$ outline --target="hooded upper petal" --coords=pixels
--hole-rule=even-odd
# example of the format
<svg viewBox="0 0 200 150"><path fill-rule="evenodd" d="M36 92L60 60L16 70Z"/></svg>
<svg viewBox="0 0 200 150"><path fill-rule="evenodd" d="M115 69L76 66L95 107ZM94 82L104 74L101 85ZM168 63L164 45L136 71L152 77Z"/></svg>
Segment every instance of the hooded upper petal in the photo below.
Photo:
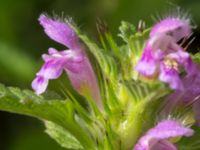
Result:
<svg viewBox="0 0 200 150"><path fill-rule="evenodd" d="M39 21L40 23L43 27L46 34L52 39L57 42L66 46L70 49L76 50L74 49L79 49L80 45L78 38L75 32L69 24L65 22L63 22L59 20L55 20L43 14L39 17Z"/></svg>
<svg viewBox="0 0 200 150"><path fill-rule="evenodd" d="M155 25L153 27L150 33L150 37L152 37L158 34L164 34L162 33L172 36L175 42L176 42L185 37L187 37L192 33L191 28L189 21L190 20L179 18L181 17L168 17L160 21Z"/></svg>
<svg viewBox="0 0 200 150"><path fill-rule="evenodd" d="M135 150L161 150L161 148L163 148L162 150L176 150L174 146L168 142L166 142L166 140L173 137L184 136L189 136L193 135L193 130L185 127L180 123L176 121L172 120L166 120L159 123L153 128L148 131L144 136L140 138L134 149ZM157 149L154 149L155 148Z"/></svg>

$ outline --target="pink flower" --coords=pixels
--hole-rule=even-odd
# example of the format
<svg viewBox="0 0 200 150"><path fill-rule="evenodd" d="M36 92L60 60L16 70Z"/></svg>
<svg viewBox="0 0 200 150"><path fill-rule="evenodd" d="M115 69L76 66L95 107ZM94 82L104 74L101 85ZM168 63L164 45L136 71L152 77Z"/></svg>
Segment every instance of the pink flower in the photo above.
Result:
<svg viewBox="0 0 200 150"><path fill-rule="evenodd" d="M172 120L166 120L159 123L153 128L148 131L147 132L144 136L141 137L136 145L133 150L177 150L176 146L171 143L168 139L173 137L186 136L192 136L193 134L193 130L185 127L180 123L176 121Z"/></svg>
<svg viewBox="0 0 200 150"><path fill-rule="evenodd" d="M64 45L69 48L68 50L58 51L53 48L49 48L48 53L43 55L44 64L40 70L36 75L36 77L32 83L32 87L36 92L37 94L41 94L46 90L49 80L54 79L58 79L64 70L66 72L75 90L77 90L80 94L85 96L89 94L92 98L99 102L100 96L99 89L96 77L91 65L85 53L83 45L79 41L79 39L76 34L72 28L68 23L57 20L54 20L42 14L39 18L40 23L44 28L45 33L52 39L57 42Z"/></svg>
<svg viewBox="0 0 200 150"><path fill-rule="evenodd" d="M148 77L154 77L156 76L161 81L169 84L172 89L179 89L179 90L183 89L183 86L181 81L180 72L180 67L183 67L185 71L188 75L191 75L195 73L195 66L190 57L189 53L185 52L184 49L177 44L177 41L190 35L191 33L191 28L187 22L178 18L166 18L155 25L152 29L150 33L150 36L148 40L144 49L144 51L141 58L135 68L141 75Z"/></svg>

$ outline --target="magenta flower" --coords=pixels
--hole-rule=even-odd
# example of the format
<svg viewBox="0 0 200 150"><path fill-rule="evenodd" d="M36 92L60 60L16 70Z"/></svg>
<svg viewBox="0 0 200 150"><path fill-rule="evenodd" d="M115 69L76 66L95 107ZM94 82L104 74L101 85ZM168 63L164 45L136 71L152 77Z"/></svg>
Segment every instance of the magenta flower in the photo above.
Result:
<svg viewBox="0 0 200 150"><path fill-rule="evenodd" d="M36 77L32 83L32 87L36 92L37 94L41 94L46 90L49 80L53 79L57 79L62 73L64 71L66 72L75 90L77 90L80 94L90 96L97 101L101 100L100 99L100 95L97 80L91 65L84 51L84 46L80 43L76 34L69 24L58 20L54 20L42 14L39 18L40 23L44 28L45 33L52 39L59 43L65 45L70 49L58 52L55 48L49 48L48 54L45 54L42 56L45 63L44 64L41 69L37 74Z"/></svg>
<svg viewBox="0 0 200 150"><path fill-rule="evenodd" d="M159 123L153 128L148 131L144 136L140 138L138 142L134 148L134 150L177 150L176 146L169 141L167 140L170 138L182 136L192 136L193 134L193 130L185 127L180 123L176 121L172 120L166 120Z"/></svg>
<svg viewBox="0 0 200 150"><path fill-rule="evenodd" d="M188 23L185 21L178 18L166 18L160 22L155 25L151 30L149 39L146 44L144 51L141 58L135 68L141 75L148 77L154 77L152 78L158 77L160 81L164 82L169 84L172 89L182 89L183 87L180 76L180 67L183 67L185 71L188 75L194 74L195 72L195 66L192 61L190 57L189 53L185 52L183 48L180 47L177 43L177 41L190 35L191 33L191 29Z"/></svg>

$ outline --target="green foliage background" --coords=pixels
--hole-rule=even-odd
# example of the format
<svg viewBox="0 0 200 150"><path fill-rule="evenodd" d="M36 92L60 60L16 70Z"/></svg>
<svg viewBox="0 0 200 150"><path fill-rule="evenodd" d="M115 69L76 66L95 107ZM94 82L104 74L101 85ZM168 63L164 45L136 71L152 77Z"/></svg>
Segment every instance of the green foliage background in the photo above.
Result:
<svg viewBox="0 0 200 150"><path fill-rule="evenodd" d="M50 40L43 32L37 21L38 16L42 13L45 12L51 15L68 16L72 17L82 30L86 32L97 41L98 41L96 26L97 17L107 22L108 26L115 38L119 40L117 36L119 24L123 20L128 21L136 25L140 19L146 20L145 21L149 27L153 22L152 15L156 18L162 17L162 14L166 14L168 9L174 9L179 6L190 13L195 25L200 25L200 15L199 11L200 5L200 0L153 0L149 1L145 0L17 0L19 1L11 0L0 0L0 82L10 86L16 86L24 88L30 88L31 81L42 63L40 56L41 54L45 53L48 47L55 47L59 49L63 49L63 47ZM44 128L41 122L31 118L2 112L0 112L0 150L41 150L45 149L52 150L63 150L43 132ZM199 46L199 27L195 31L196 39L191 46L192 50L197 51ZM57 83L52 83L51 88L53 89Z"/></svg>

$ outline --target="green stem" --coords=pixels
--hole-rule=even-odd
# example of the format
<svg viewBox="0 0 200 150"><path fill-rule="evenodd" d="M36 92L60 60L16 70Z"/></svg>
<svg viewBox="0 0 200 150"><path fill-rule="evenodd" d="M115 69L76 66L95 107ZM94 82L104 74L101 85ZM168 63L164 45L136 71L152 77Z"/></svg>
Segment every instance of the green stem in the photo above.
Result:
<svg viewBox="0 0 200 150"><path fill-rule="evenodd" d="M151 116L152 114L153 113L149 112L149 108L153 108L158 104L154 102L153 103L152 99L155 95L155 92L154 94L150 94L147 98L136 103L132 103L132 104L129 109L130 111L128 114L127 118L121 125L119 129L119 132L121 136L122 144L122 149L125 150L129 150L133 148L133 145L135 145L143 132L148 128L151 127L151 126L154 121ZM148 122L148 127L144 126L147 124L144 125L145 122ZM155 105L155 106L152 105L156 104Z"/></svg>
<svg viewBox="0 0 200 150"><path fill-rule="evenodd" d="M138 138L142 131L142 127L143 121L142 112L140 104L139 105L131 107L132 110L129 115L127 119L123 122L121 127L120 130L121 130L120 132L122 143L122 149L124 150L128 150L132 148L135 143L136 143Z"/></svg>

